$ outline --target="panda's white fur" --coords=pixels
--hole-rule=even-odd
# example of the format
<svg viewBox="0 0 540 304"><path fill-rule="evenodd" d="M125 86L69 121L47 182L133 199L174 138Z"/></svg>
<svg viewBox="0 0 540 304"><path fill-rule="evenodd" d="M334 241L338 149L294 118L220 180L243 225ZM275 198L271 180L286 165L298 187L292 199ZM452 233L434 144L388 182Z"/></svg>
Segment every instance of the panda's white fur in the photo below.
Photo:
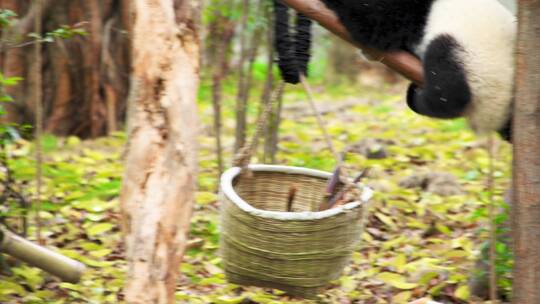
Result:
<svg viewBox="0 0 540 304"><path fill-rule="evenodd" d="M469 104L464 115L467 119L472 129L479 133L484 133L502 128L511 114L511 108L513 92L514 62L514 50L517 25L516 18L502 5L498 1L488 0L436 0L433 4L429 13L423 39L415 52L422 58L426 47L431 40L442 34L450 34L463 48L457 57L462 61L472 93L472 100Z"/></svg>

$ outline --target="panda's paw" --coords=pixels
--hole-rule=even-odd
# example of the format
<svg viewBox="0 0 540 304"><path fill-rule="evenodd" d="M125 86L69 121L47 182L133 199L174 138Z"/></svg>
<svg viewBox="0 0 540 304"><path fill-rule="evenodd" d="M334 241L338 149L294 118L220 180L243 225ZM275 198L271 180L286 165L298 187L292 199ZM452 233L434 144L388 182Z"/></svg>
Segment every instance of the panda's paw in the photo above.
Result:
<svg viewBox="0 0 540 304"><path fill-rule="evenodd" d="M501 137L501 138L510 143L512 143L512 121L510 118L507 123L499 130L497 131Z"/></svg>
<svg viewBox="0 0 540 304"><path fill-rule="evenodd" d="M420 93L417 91L421 89L416 85L417 84L411 83L408 88L406 98L407 103L410 109L416 113L421 114L416 104L417 96Z"/></svg>

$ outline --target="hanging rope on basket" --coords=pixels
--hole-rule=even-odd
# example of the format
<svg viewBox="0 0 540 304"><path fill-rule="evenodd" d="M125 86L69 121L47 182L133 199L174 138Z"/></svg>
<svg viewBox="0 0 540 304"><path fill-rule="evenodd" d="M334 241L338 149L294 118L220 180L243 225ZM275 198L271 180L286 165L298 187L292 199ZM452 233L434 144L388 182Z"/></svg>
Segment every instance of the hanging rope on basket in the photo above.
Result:
<svg viewBox="0 0 540 304"><path fill-rule="evenodd" d="M283 80L279 83L270 100L263 108L262 112L257 122L256 130L250 143L246 143L238 152L233 161L233 165L240 167L244 170L249 164L259 138L269 117L271 112L284 89L285 83L290 83L295 84L300 82L300 74L308 74L307 68L310 57L311 35L311 28L312 20L301 14L297 14L296 19L296 32L293 36L289 30L289 8L278 1L274 0L274 7L275 20L274 27L275 34L274 47L277 49L279 70Z"/></svg>
<svg viewBox="0 0 540 304"><path fill-rule="evenodd" d="M272 96L269 102L265 105L256 125L256 129L254 134L250 142L245 144L238 152L235 156L233 162L233 166L241 167L244 172L250 162L253 153L256 147L259 138L261 134L273 108L283 91L284 90L285 82L281 81L278 86L277 90L274 91Z"/></svg>
<svg viewBox="0 0 540 304"><path fill-rule="evenodd" d="M310 106L316 117L318 125L322 132L327 146L338 162L338 165L341 164L341 157L334 148L321 116L313 100L312 92L306 78L308 74L308 65L310 57L311 37L311 29L312 21L304 15L296 13L296 32L292 35L289 29L289 8L276 0L274 1L275 15L275 45L278 55L278 64L281 76L285 82L293 84L302 83L302 84L307 95Z"/></svg>
<svg viewBox="0 0 540 304"><path fill-rule="evenodd" d="M326 192L326 203L319 205L319 211L335 207L347 202L346 194L354 189L356 185L367 173L367 169L361 172L354 180L350 180L343 163L343 157L335 149L322 117L315 103L311 88L306 78L310 56L311 36L311 20L305 16L297 13L295 26L296 32L292 35L289 30L289 8L275 0L274 4L275 22L274 26L275 34L275 46L278 56L278 65L282 79L270 100L263 108L262 112L258 119L255 132L251 141L243 146L234 157L233 165L242 168L243 175L249 177L251 173L247 168L263 130L275 104L284 91L285 83L297 84L301 83L306 93L309 104L316 118L318 126L322 133L326 145L336 160L336 165L332 176L327 183ZM292 186L288 204L292 205L296 189ZM345 185L338 189L339 184Z"/></svg>
<svg viewBox="0 0 540 304"><path fill-rule="evenodd" d="M275 14L275 45L278 55L278 64L281 76L285 82L293 84L301 83L306 93L310 107L315 115L318 126L322 133L326 144L336 161L333 177L329 181L327 188L328 204L324 208L330 208L348 191L355 185L346 177L350 176L345 172L342 155L337 152L328 133L323 119L315 104L311 88L306 78L308 74L308 65L310 57L311 37L311 26L313 21L301 13L296 14L295 34L291 34L289 28L289 8L280 2L275 0L274 2ZM336 190L339 182L343 182L346 186L340 191ZM364 171L354 179L357 181L364 177L367 171ZM346 178L341 178L342 174Z"/></svg>

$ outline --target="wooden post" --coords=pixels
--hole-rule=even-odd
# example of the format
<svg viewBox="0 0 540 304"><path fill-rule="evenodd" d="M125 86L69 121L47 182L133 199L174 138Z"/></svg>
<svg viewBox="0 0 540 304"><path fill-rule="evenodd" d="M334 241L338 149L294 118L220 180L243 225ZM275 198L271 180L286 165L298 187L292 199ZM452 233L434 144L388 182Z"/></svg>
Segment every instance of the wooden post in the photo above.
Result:
<svg viewBox="0 0 540 304"><path fill-rule="evenodd" d="M376 58L390 68L419 85L423 84L423 73L422 66L419 60L408 52L383 52L362 46L353 40L345 28L340 22L335 14L322 3L317 0L281 0L283 3L317 22L324 27L338 36L361 49L372 58Z"/></svg>
<svg viewBox="0 0 540 304"><path fill-rule="evenodd" d="M516 88L513 128L514 159L513 184L514 188L513 196L512 229L513 229L515 261L513 277L513 294L512 303L540 303L540 50L540 0L519 0L518 23L517 56L515 82Z"/></svg>

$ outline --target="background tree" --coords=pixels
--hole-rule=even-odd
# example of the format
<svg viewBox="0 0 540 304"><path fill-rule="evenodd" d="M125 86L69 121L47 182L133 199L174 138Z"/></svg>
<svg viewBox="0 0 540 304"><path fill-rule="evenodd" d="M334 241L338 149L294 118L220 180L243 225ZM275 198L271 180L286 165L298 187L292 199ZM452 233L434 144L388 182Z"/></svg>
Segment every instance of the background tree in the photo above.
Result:
<svg viewBox="0 0 540 304"><path fill-rule="evenodd" d="M129 268L125 291L127 303L173 303L179 267L186 243L192 206L196 172L196 142L197 120L196 101L199 79L199 39L198 35L199 11L199 1L181 0L160 1L157 5L153 0L135 0L133 4L134 23L133 30L133 66L131 101L134 110L130 126L124 179L120 201L123 215L123 230L125 234L126 252Z"/></svg>
<svg viewBox="0 0 540 304"><path fill-rule="evenodd" d="M218 177L223 171L224 164L223 155L223 148L221 136L222 130L222 99L223 81L230 69L231 46L235 35L235 29L236 23L233 17L234 13L234 5L233 1L213 1L209 4L212 8L212 12L208 14L211 20L207 23L209 32L206 38L206 49L208 61L206 67L212 71L212 100L214 120L214 135L216 139L216 152L218 167Z"/></svg>
<svg viewBox="0 0 540 304"><path fill-rule="evenodd" d="M540 303L540 241L540 142L540 55L539 51L540 45L540 0L520 0L518 9L519 27L517 50L517 60L515 84L516 88L516 98L513 131L514 165L513 180L514 184L513 207L513 230L515 257L513 294L512 303Z"/></svg>
<svg viewBox="0 0 540 304"><path fill-rule="evenodd" d="M129 12L126 0L98 0L94 1L72 0L44 0L42 19L44 32L49 32L64 25L77 25L85 28L87 35L43 46L42 54L43 58L42 68L43 80L44 126L45 131L63 135L73 134L83 137L96 137L118 129L125 116L130 64L128 31L129 27ZM8 106L8 121L20 123L34 123L35 112L32 86L35 80L33 72L34 56L32 48L12 48L0 50L0 67L7 76L19 76L25 79L15 86L9 88L8 93L13 96L15 102ZM17 44L25 43L29 34L33 31L33 20L35 13L35 2L30 0L1 0L0 7L13 10L20 16L20 21L11 31L2 33L2 40Z"/></svg>

